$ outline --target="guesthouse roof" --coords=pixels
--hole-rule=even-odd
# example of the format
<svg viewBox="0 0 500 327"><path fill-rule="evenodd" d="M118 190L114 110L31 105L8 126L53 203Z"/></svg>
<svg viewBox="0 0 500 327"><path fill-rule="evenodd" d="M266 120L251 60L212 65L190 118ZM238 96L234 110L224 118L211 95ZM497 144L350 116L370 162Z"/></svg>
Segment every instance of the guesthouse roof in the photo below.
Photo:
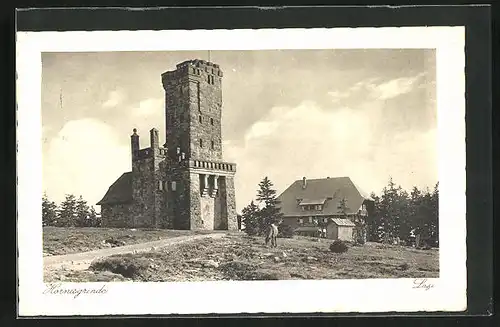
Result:
<svg viewBox="0 0 500 327"><path fill-rule="evenodd" d="M347 214L357 214L364 201L373 201L370 196L353 183L349 177L330 177L332 178L314 179L306 179L304 187L304 180L295 180L278 198L281 210L285 217L331 216L340 214L339 205L342 199L346 199ZM314 210L303 210L302 207L305 201L311 204L323 204L322 210L318 211Z"/></svg>

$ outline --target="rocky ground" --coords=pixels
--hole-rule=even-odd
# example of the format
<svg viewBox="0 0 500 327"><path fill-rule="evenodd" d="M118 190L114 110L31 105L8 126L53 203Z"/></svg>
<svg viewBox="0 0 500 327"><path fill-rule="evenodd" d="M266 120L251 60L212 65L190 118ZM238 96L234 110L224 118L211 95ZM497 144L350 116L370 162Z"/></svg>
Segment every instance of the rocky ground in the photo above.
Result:
<svg viewBox="0 0 500 327"><path fill-rule="evenodd" d="M278 239L278 248L267 248L262 237L250 237L240 233L233 233L217 239L207 238L185 243L172 245L162 249L142 253L117 255L95 260L88 269L80 271L58 269L45 272L45 281L72 281L76 282L109 281L137 281L141 282L164 281L254 280L301 279L346 279L369 278L431 278L439 276L439 257L437 249L419 250L408 247L369 243L363 246L350 246L346 253L338 254L328 251L331 241L297 237L290 239Z"/></svg>

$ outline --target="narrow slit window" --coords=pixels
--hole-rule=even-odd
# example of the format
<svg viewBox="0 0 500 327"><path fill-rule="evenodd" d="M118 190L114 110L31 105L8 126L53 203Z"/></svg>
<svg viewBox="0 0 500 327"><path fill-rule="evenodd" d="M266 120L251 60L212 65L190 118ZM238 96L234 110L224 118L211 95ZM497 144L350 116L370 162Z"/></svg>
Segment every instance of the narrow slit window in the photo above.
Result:
<svg viewBox="0 0 500 327"><path fill-rule="evenodd" d="M202 123L202 117L203 116L199 115L199 123Z"/></svg>
<svg viewBox="0 0 500 327"><path fill-rule="evenodd" d="M176 183L177 182L173 181L171 183L171 189L172 191L176 191Z"/></svg>
<svg viewBox="0 0 500 327"><path fill-rule="evenodd" d="M214 149L215 147L215 143L212 139L211 144L211 149Z"/></svg>
<svg viewBox="0 0 500 327"><path fill-rule="evenodd" d="M213 125L214 125L214 121L213 118L210 118L210 124Z"/></svg>
<svg viewBox="0 0 500 327"><path fill-rule="evenodd" d="M161 181L159 181L158 186L159 191L163 191L163 182Z"/></svg>
<svg viewBox="0 0 500 327"><path fill-rule="evenodd" d="M203 145L203 141L201 138L199 141L199 145L202 149Z"/></svg>

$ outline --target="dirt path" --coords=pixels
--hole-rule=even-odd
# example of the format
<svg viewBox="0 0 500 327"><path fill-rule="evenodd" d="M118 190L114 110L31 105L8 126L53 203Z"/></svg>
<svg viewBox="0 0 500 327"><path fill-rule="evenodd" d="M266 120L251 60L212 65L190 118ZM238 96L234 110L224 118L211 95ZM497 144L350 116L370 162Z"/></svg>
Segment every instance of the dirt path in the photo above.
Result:
<svg viewBox="0 0 500 327"><path fill-rule="evenodd" d="M112 248L96 250L87 252L70 254L64 255L44 257L44 268L50 270L62 269L69 270L83 270L87 269L92 261L98 258L107 257L112 255L143 252L158 249L172 245L208 238L221 238L226 235L222 233L218 233L216 234L207 234L197 235L181 236L162 240L124 246Z"/></svg>

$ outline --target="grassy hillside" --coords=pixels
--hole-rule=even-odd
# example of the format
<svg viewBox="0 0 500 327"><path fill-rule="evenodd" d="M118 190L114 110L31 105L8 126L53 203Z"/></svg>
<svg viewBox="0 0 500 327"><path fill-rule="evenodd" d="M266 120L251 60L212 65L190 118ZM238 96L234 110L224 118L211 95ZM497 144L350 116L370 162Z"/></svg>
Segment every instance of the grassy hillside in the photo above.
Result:
<svg viewBox="0 0 500 327"><path fill-rule="evenodd" d="M77 228L43 227L43 247L44 255L59 255L83 252L112 247L141 243L186 235L195 234L200 232L172 230L156 229L135 229L103 228Z"/></svg>
<svg viewBox="0 0 500 327"><path fill-rule="evenodd" d="M421 250L407 247L368 243L363 246L351 246L346 253L338 254L329 251L330 241L296 237L292 239L278 239L278 247L274 249L265 247L263 238L232 234L220 239L204 239L199 241L180 244L159 250L137 254L117 255L94 261L88 270L75 272L65 271L52 272L46 276L46 281L197 281L220 280L266 280L289 279L337 279L380 278L431 278L439 276L439 257L437 249Z"/></svg>

